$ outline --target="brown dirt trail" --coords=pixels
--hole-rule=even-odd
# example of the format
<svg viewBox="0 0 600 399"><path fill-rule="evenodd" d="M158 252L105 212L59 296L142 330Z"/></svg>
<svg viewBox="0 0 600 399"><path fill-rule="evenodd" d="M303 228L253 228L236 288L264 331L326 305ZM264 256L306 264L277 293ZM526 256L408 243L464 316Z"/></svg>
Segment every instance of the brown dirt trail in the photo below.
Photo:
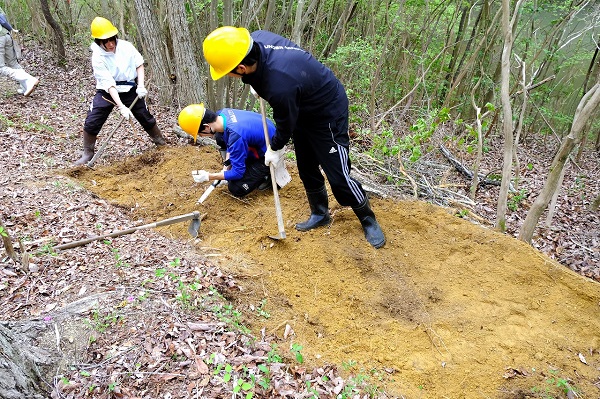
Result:
<svg viewBox="0 0 600 399"><path fill-rule="evenodd" d="M256 192L242 200L230 196L225 187L218 187L201 206L195 203L209 185L194 183L189 172L194 169L219 170L219 153L211 147L169 146L95 170L75 169L69 173L95 194L125 208L147 223L197 210L203 214L200 236L193 244L236 278L242 290L229 293L257 335L261 329L281 337L281 348L289 348L292 342L300 344L308 367L327 362L351 367L352 371L363 372L392 394L409 398L518 398L537 390L556 388L551 376L567 380L581 397L600 398L600 285L565 268L523 243L457 217L442 208L425 203L370 198L388 241L385 247L376 251L366 241L351 208L340 207L330 195L333 225L303 234L293 229L294 223L308 217L308 207L302 185L293 166L288 167L294 180L280 191L287 238L278 242L267 237L278 233L272 191ZM157 229L168 236L187 238L186 224ZM269 318L260 317L255 310L265 298ZM286 323L294 332L283 338Z"/></svg>

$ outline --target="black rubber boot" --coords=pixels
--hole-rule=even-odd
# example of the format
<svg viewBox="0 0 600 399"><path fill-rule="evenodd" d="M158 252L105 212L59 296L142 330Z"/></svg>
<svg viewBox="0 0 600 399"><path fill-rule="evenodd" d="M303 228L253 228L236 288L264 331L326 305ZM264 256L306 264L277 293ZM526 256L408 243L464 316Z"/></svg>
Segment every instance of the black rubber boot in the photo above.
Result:
<svg viewBox="0 0 600 399"><path fill-rule="evenodd" d="M296 229L300 231L307 231L322 226L329 225L331 218L328 207L328 197L326 187L324 186L316 192L307 192L307 197L311 211L311 215L307 221L295 224Z"/></svg>
<svg viewBox="0 0 600 399"><path fill-rule="evenodd" d="M95 145L97 138L97 136L92 135L87 132L84 129L83 134L83 153L80 159L79 159L73 163L77 166L83 165L89 162L93 157L95 153Z"/></svg>
<svg viewBox="0 0 600 399"><path fill-rule="evenodd" d="M166 141L160 130L160 129L156 123L155 125L151 130L147 132L154 144L158 146L162 146L166 144Z"/></svg>
<svg viewBox="0 0 600 399"><path fill-rule="evenodd" d="M365 201L357 207L353 207L353 210L358 218L363 228L366 239L374 248L380 248L384 246L386 241L382 230L376 219L375 215L371 209L369 203L368 198L365 198Z"/></svg>

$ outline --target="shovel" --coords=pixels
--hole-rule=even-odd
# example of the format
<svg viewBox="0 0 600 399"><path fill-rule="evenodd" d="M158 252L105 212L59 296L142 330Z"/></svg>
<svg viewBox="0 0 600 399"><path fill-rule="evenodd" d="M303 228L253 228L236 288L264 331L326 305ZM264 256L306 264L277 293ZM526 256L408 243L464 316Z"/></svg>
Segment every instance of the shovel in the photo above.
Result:
<svg viewBox="0 0 600 399"><path fill-rule="evenodd" d="M54 247L55 252L84 245L94 241L112 237L116 237L133 233L139 230L165 226L189 220L191 219L191 222L188 228L188 232L193 238L197 238L200 225L200 213L197 211L187 214L174 217L156 222L153 223L118 231L100 236L96 236L86 239L72 242Z"/></svg>
<svg viewBox="0 0 600 399"><path fill-rule="evenodd" d="M278 193L278 189L276 180L275 175L275 167L271 162L270 167L270 173L272 177L271 179L274 196L275 206L279 232L279 236L268 236L271 238L276 240L285 239L286 235L284 227L282 212ZM264 104L264 100L259 96L259 100L262 117L263 127L265 139L268 148L270 144ZM283 163L283 160L279 161Z"/></svg>
<svg viewBox="0 0 600 399"><path fill-rule="evenodd" d="M102 155L112 137L116 131L121 125L125 119L123 115L118 123L109 134L103 143L100 147L96 152L90 161L88 161L87 165L89 168L93 167L98 158ZM136 97L132 103L129 108L130 112L140 97Z"/></svg>
<svg viewBox="0 0 600 399"><path fill-rule="evenodd" d="M209 186L198 200L197 202L198 204L202 204L214 189L220 184L221 180L216 180Z"/></svg>

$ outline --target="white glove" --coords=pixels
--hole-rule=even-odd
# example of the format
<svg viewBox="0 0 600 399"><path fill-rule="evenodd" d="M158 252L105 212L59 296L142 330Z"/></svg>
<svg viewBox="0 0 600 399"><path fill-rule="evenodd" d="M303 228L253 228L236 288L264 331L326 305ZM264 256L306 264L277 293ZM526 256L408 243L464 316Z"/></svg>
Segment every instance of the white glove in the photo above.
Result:
<svg viewBox="0 0 600 399"><path fill-rule="evenodd" d="M141 99L145 97L148 93L147 89L143 86L138 86L136 90L137 96Z"/></svg>
<svg viewBox="0 0 600 399"><path fill-rule="evenodd" d="M283 155L283 149L277 150L278 151L273 151L269 145L265 154L265 165L268 166L272 163L274 167L276 167L280 161Z"/></svg>
<svg viewBox="0 0 600 399"><path fill-rule="evenodd" d="M11 29L13 30L10 32L19 33L19 30L15 29Z"/></svg>
<svg viewBox="0 0 600 399"><path fill-rule="evenodd" d="M195 182L200 183L201 183L209 181L209 172L204 170L195 170L193 171L192 172L192 176Z"/></svg>
<svg viewBox="0 0 600 399"><path fill-rule="evenodd" d="M127 107L123 104L122 103L119 107L119 111L123 117L127 120L128 120L133 117L133 115L129 108Z"/></svg>

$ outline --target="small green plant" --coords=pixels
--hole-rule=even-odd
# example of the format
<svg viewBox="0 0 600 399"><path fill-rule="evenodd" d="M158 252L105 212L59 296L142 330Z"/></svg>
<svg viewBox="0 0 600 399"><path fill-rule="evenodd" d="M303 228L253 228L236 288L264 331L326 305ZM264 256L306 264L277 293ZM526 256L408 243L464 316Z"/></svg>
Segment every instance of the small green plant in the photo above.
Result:
<svg viewBox="0 0 600 399"><path fill-rule="evenodd" d="M310 380L308 380L307 379L306 384L308 392L312 394L311 398L316 399L320 398L319 397L318 391L314 388L313 389L312 384Z"/></svg>
<svg viewBox="0 0 600 399"><path fill-rule="evenodd" d="M54 256L57 254L54 250L54 242L50 242L50 243L45 244L38 249L34 254L34 256L40 256L48 254Z"/></svg>
<svg viewBox="0 0 600 399"><path fill-rule="evenodd" d="M519 207L519 206L524 199L527 198L528 193L526 189L520 189L518 193L513 193L508 200L507 205L507 207L512 211L517 211Z"/></svg>
<svg viewBox="0 0 600 399"><path fill-rule="evenodd" d="M8 237L8 233L7 232L4 228L5 227L0 226L0 236L4 237Z"/></svg>
<svg viewBox="0 0 600 399"><path fill-rule="evenodd" d="M118 268L127 267L131 266L121 258L123 257L121 256L118 248L111 247L111 251L116 262L115 266Z"/></svg>
<svg viewBox="0 0 600 399"><path fill-rule="evenodd" d="M454 215L460 218L464 218L468 215L469 211L465 209L461 209L463 210L460 210Z"/></svg>
<svg viewBox="0 0 600 399"><path fill-rule="evenodd" d="M242 313L238 310L234 308L232 304L218 304L213 306L211 310L220 320L225 322L231 325L241 332L246 333L250 333L250 329L243 325L241 321L242 317Z"/></svg>
<svg viewBox="0 0 600 399"><path fill-rule="evenodd" d="M110 392L114 392L116 388L119 384L117 382L113 382L108 385L108 391Z"/></svg>
<svg viewBox="0 0 600 399"><path fill-rule="evenodd" d="M567 397L578 397L579 390L571 384L567 378L558 377L559 370L553 369L549 369L550 376L544 380L544 386L540 388L536 387L531 388L532 393L543 395L541 397L545 399L555 399L562 398L564 393Z"/></svg>
<svg viewBox="0 0 600 399"><path fill-rule="evenodd" d="M303 348L303 346L297 343L293 343L291 346L290 350L294 355L296 359L297 362L301 364L303 363L303 356L301 352L301 351Z"/></svg>
<svg viewBox="0 0 600 399"><path fill-rule="evenodd" d="M270 373L271 375L270 369L264 364L260 364L256 367L265 375L256 381L257 385L258 385L265 390L268 390L269 387L271 382L270 377Z"/></svg>
<svg viewBox="0 0 600 399"><path fill-rule="evenodd" d="M107 329L113 325L115 325L122 320L122 316L114 312L103 314L96 308L92 313L91 318L86 320L86 323L92 328L97 331L101 333L105 332ZM90 343L91 342L92 338L90 337ZM95 342L95 337L93 339Z"/></svg>
<svg viewBox="0 0 600 399"><path fill-rule="evenodd" d="M263 298L260 303L260 304L256 309L258 316L264 317L265 319L269 319L271 315L265 310L264 309L265 305L266 306L267 299L265 298Z"/></svg>
<svg viewBox="0 0 600 399"><path fill-rule="evenodd" d="M245 397L246 399L250 399L253 397L254 393L250 391L254 388L254 384L245 380L241 378L239 378L235 383L233 389L233 393L236 394L242 391L246 392L246 396Z"/></svg>
<svg viewBox="0 0 600 399"><path fill-rule="evenodd" d="M348 360L350 361L345 362L347 361L342 362L342 368L347 371L351 369L356 365L356 361L352 360Z"/></svg>
<svg viewBox="0 0 600 399"><path fill-rule="evenodd" d="M295 152L291 151L290 151L285 154L285 158L294 161L296 161L296 156Z"/></svg>
<svg viewBox="0 0 600 399"><path fill-rule="evenodd" d="M278 348L276 344L272 344L271 346L271 350L267 353L267 362L270 363L280 363L282 362L282 358L278 353Z"/></svg>

